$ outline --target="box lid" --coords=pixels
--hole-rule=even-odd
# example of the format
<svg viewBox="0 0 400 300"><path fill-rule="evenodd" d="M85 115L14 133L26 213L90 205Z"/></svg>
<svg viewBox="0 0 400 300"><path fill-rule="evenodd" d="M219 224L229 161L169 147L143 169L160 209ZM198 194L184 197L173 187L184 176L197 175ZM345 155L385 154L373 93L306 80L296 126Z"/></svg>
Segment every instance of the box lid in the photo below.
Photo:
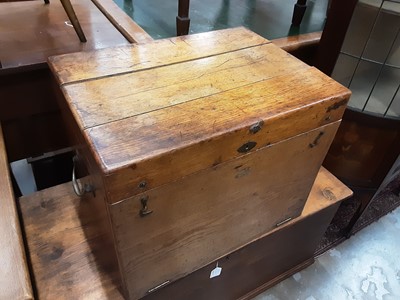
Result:
<svg viewBox="0 0 400 300"><path fill-rule="evenodd" d="M125 46L88 52L63 55L49 58L49 64L59 83L69 107L108 183L117 190L121 181L136 187L140 182L147 181L146 189L153 187L234 158L265 146L340 119L350 94L349 90L314 68L310 67L274 45L269 41L244 28L230 29L155 41L151 43ZM114 195L119 199L136 192L134 187L128 194Z"/></svg>

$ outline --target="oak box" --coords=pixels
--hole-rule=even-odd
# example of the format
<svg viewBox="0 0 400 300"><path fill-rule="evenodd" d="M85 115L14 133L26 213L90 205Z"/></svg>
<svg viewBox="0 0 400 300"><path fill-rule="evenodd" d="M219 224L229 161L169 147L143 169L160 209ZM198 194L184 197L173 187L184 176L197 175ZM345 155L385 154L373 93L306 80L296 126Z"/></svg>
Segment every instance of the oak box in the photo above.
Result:
<svg viewBox="0 0 400 300"><path fill-rule="evenodd" d="M75 144L80 162L86 165L90 175L83 187L75 181L77 193L94 192L97 197L93 208L104 211L105 226L110 228L110 239L114 245L122 282L128 298L137 299L157 290L246 245L280 225L300 215L318 171L337 129L350 94L348 90L317 70L301 62L263 38L243 28L238 28L156 41L147 44L118 47L89 52L63 55L50 58L49 64L62 92L60 101Z"/></svg>

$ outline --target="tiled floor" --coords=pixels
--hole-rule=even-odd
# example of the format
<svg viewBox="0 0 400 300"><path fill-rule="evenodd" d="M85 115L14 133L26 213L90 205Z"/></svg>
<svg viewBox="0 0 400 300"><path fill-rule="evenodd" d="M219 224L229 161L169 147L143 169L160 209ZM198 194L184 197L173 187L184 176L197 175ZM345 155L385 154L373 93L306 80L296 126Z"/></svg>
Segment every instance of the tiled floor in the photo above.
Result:
<svg viewBox="0 0 400 300"><path fill-rule="evenodd" d="M271 39L303 33L322 31L325 19L328 0L307 0L308 6L302 23L299 28L295 28L291 27L291 21L295 0L202 0L200 1L190 1L190 10L189 14L191 19L190 30L190 34L240 26L244 26L265 37ZM155 39L174 36L176 35L176 20L178 0L164 1L166 0L114 0L128 15L151 35Z"/></svg>
<svg viewBox="0 0 400 300"><path fill-rule="evenodd" d="M289 278L255 298L255 300L344 300L348 299L355 300L400 300L400 208L399 208L369 226L338 246L319 257L313 265Z"/></svg>

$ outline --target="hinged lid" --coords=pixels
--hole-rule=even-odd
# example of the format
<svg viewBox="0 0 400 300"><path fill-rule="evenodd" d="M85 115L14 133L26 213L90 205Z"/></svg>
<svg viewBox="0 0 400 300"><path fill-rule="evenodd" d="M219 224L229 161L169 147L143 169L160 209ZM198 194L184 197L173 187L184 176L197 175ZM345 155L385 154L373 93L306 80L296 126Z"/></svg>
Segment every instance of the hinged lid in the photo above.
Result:
<svg viewBox="0 0 400 300"><path fill-rule="evenodd" d="M265 146L340 119L350 94L349 90L314 68L310 67L256 34L244 28L230 29L156 41L146 44L104 49L93 52L69 54L49 58L49 64L61 87L66 100L96 159L104 174L113 202L142 191L245 154ZM122 191L121 185L130 184L130 191ZM146 181L145 187L139 187L140 183Z"/></svg>

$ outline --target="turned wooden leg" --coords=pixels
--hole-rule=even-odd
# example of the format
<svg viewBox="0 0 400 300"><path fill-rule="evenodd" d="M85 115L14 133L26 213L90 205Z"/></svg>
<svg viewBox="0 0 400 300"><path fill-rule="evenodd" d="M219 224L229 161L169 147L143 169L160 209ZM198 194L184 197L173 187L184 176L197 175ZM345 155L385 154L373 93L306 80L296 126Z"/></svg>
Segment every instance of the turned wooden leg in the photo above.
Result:
<svg viewBox="0 0 400 300"><path fill-rule="evenodd" d="M190 23L189 12L190 1L188 0L178 0L178 15L176 18L177 36L186 35L188 34L189 30Z"/></svg>
<svg viewBox="0 0 400 300"><path fill-rule="evenodd" d="M296 4L295 3L294 8L292 20L292 25L295 26L299 26L301 23L307 7L307 0L298 0Z"/></svg>
<svg viewBox="0 0 400 300"><path fill-rule="evenodd" d="M81 42L85 42L87 41L79 22L76 15L74 10L71 4L70 0L60 0L77 34Z"/></svg>

